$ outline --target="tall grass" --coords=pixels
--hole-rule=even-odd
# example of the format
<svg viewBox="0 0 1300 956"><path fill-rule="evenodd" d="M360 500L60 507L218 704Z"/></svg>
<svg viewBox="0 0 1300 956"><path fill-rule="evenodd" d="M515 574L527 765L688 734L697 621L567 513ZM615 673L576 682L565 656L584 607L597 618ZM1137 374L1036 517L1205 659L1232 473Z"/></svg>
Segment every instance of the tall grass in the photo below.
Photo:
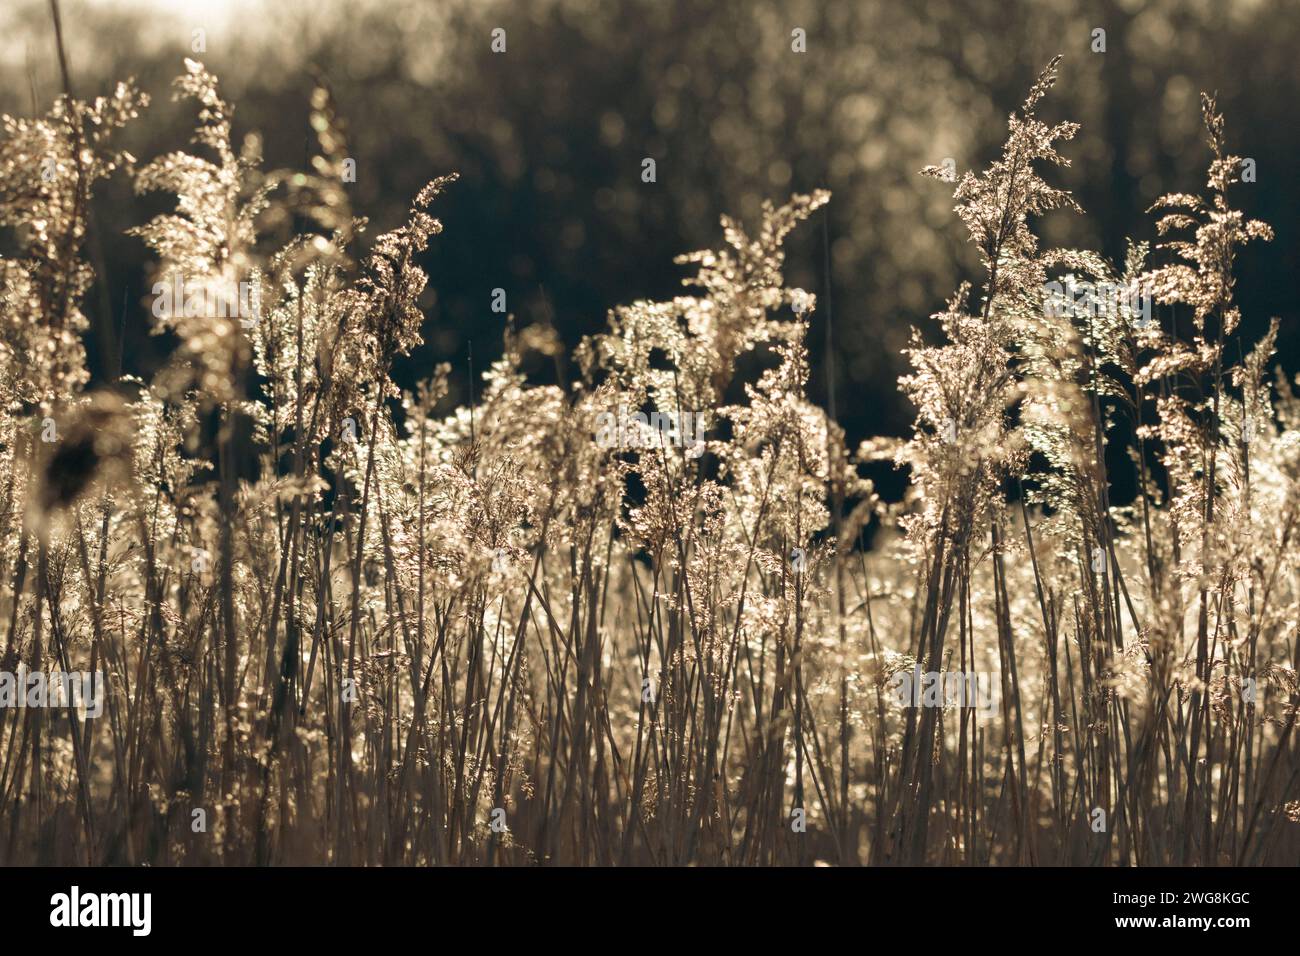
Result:
<svg viewBox="0 0 1300 956"><path fill-rule="evenodd" d="M1121 271L1090 252L1041 248L1030 221L1074 202L1040 176L1077 127L1043 124L1036 111L1057 77L1053 60L1013 117L1001 157L955 184L955 205L986 270L982 289L960 288L938 316L939 345L916 335L902 387L918 409L914 435L848 449L833 416L808 398L808 326L817 298L783 283L783 239L831 198L822 191L766 208L754 233L724 218L724 247L686 256L688 295L613 309L607 328L567 356L549 326L514 327L469 407L447 408L445 366L408 394L393 384L391 365L421 340L422 252L443 230L430 211L450 176L418 194L405 224L368 243L347 199L345 131L324 88L312 100L319 150L308 171L264 171L254 136L237 149L215 77L191 61L176 90L198 108L194 148L139 165L111 141L148 103L129 83L91 104L63 95L42 119L5 119L0 151L0 224L13 229L23 254L1 261L0 588L3 670L104 670L109 689L100 718L75 709L0 708L0 860L6 863L427 865L1294 864L1300 852L1296 710L1300 408L1284 378L1269 379L1276 324L1261 343L1241 343L1231 275L1237 250L1270 232L1228 205L1237 166L1212 97L1203 103L1211 156L1206 194L1162 198L1157 249L1136 243ZM247 281L261 291L257 320L176 307L157 320L179 343L161 375L88 389L80 303L96 280L82 256L93 184L118 170L176 199L175 210L129 231L156 255L155 279L210 293ZM903 677L935 671L991 674L995 707L909 706L897 699ZM1148 323L1128 297L1057 307L1044 290L1085 281L1138 289L1157 304ZM600 429L617 411L704 416L703 447L678 428ZM906 500L882 503L863 470L882 458L909 472ZM560 385L532 385L521 369L529 352L555 359ZM1111 502L1112 470L1125 460L1138 494L1130 505Z"/></svg>

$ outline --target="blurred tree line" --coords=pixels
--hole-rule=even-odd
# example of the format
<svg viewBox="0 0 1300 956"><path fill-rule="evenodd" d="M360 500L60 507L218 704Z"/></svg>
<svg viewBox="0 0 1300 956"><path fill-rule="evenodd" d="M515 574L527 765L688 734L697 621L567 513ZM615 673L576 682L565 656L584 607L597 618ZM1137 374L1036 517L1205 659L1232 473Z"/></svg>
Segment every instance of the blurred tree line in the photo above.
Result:
<svg viewBox="0 0 1300 956"><path fill-rule="evenodd" d="M1089 215L1054 214L1040 224L1049 242L1090 247L1122 262L1127 238L1155 239L1148 204L1163 191L1199 191L1207 161L1197 93L1218 89L1233 151L1257 160L1257 183L1237 187L1236 204L1275 226L1277 241L1252 249L1239 264L1239 294L1249 335L1281 316L1280 359L1296 373L1297 156L1300 23L1295 0L710 0L310 0L237 0L227 17L192 12L185 2L62 0L74 89L82 97L105 92L115 80L132 74L155 101L126 142L141 161L186 144L193 116L168 95L184 55L201 59L222 78L224 96L236 105L236 133L261 132L268 169L306 163L308 102L315 75L329 82L345 119L357 172L353 207L371 218L370 236L399 222L411 197L432 176L456 169L462 177L436 209L447 229L429 250L426 342L397 372L413 383L441 360L458 368L452 401L467 400L469 349L477 370L499 354L505 316L491 311L492 289L502 288L519 325L550 321L569 345L603 325L608 307L639 298L666 298L681 290L677 253L719 244L722 212L753 222L762 201L823 186L834 192L825 220L795 234L790 245L788 281L819 294L813 398L826 399L825 324L831 314L838 412L852 443L868 434L904 434L913 414L895 388L910 325L932 332L929 318L975 266L946 187L915 172L950 157L959 172L986 164L1005 135L1005 120L1051 55L1063 52L1062 80L1045 107L1049 118L1082 122L1064 178ZM98 198L93 249L108 279L88 298L95 372L151 374L169 345L150 333L146 249L120 232L157 212L155 196L138 200L119 176ZM46 0L11 0L0 16L0 111L24 114L45 109L61 87ZM656 160L656 182L642 182L642 159ZM792 50L794 29L806 31L806 53ZM505 53L491 49L495 28L505 30ZM555 370L540 359L532 372L543 379ZM1093 52L1097 28L1105 30L1105 52ZM204 52L192 52L196 30L203 30Z"/></svg>

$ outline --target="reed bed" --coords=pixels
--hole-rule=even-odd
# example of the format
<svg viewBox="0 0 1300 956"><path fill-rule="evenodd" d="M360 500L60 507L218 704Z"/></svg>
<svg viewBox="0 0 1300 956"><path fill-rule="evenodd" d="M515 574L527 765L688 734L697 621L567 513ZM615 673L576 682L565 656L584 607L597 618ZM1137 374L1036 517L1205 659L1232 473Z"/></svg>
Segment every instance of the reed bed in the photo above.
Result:
<svg viewBox="0 0 1300 956"><path fill-rule="evenodd" d="M1050 64L1011 119L1003 152L981 173L927 169L953 197L985 272L980 288L961 287L912 345L901 387L917 409L913 434L848 446L829 402L809 396L809 328L820 296L785 285L783 240L831 199L825 191L795 196L749 227L724 218L721 248L686 255L683 295L613 308L606 329L569 353L548 324L507 325L503 349L465 407L449 407L446 365L406 392L390 373L425 328L423 251L446 237L433 211L455 177L437 178L414 198L406 223L373 239L348 203L346 131L324 87L311 100L317 153L308 170L264 170L255 135L232 141L232 109L203 65L189 60L175 90L197 113L193 145L143 164L114 146L119 130L145 113L148 98L128 82L93 103L63 95L43 118L2 120L0 220L22 243L20 257L0 259L0 670L104 672L102 714L75 707L0 707L0 863L107 865L1262 865L1300 861L1300 745L1296 744L1300 405L1272 361L1276 330L1245 343L1233 297L1235 256L1271 232L1228 204L1240 164L1212 96L1203 99L1209 166L1203 193L1165 196L1156 206L1158 243L1135 243L1121 267L1086 251L1044 248L1032 228L1038 215L1077 207L1046 179L1077 127L1038 118L1058 66ZM175 198L175 210L125 231L153 251L155 281L188 293L149 320L178 343L158 377L88 384L82 303L98 279L85 251L93 187L112 174ZM899 687L931 673L987 676L978 706L899 695ZM907 496L886 503L864 475L883 460L908 473ZM213 315L207 304L241 285L255 290L256 315ZM555 362L557 385L536 384L522 370L537 353ZM1138 491L1131 503L1111 501L1118 468Z"/></svg>

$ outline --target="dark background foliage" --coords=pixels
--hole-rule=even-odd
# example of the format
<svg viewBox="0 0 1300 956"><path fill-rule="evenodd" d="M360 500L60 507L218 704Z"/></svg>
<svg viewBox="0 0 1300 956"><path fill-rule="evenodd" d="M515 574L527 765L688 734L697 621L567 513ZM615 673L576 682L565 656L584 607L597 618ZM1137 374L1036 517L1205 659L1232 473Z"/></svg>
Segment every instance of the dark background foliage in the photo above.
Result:
<svg viewBox="0 0 1300 956"><path fill-rule="evenodd" d="M169 99L169 82L190 54L221 76L225 97L236 104L236 135L260 132L269 168L305 164L312 75L326 78L345 117L357 170L353 208L371 218L370 236L399 222L411 197L434 175L457 169L462 178L437 205L447 231L431 245L425 343L396 370L410 384L443 360L457 368L451 401L466 401L470 349L478 370L499 353L505 317L490 310L492 289L502 287L518 324L552 321L569 346L602 326L613 304L676 295L683 272L672 256L720 243L722 212L754 223L761 201L826 186L834 193L828 212L791 238L789 282L818 293L812 396L827 398L825 321L833 315L838 414L853 443L869 434L904 434L913 414L895 387L910 326L933 332L929 317L976 266L945 186L915 173L950 156L960 171L984 165L1005 135L1005 119L1049 57L1062 52L1061 81L1043 109L1045 118L1083 123L1062 178L1089 214L1055 213L1040 224L1047 242L1092 247L1121 262L1128 238L1155 239L1148 205L1164 191L1201 191L1208 154L1200 126L1198 91L1218 89L1233 151L1257 160L1258 182L1237 187L1235 204L1276 228L1276 241L1249 249L1237 269L1245 333L1253 339L1274 315L1283 319L1278 358L1291 374L1300 367L1296 326L1297 184L1300 12L1294 0L863 0L672 0L485 2L462 0L320 0L316 2L63 0L70 60L76 94L98 95L131 75L155 100L126 143L141 161L186 144L193 113ZM158 198L137 199L120 176L98 198L90 253L105 277L87 302L92 366L102 380L123 369L148 377L163 359L169 343L149 333L147 250L121 232L157 212ZM0 111L24 114L45 110L61 87L46 0L10 0L0 17ZM494 27L508 31L505 54L489 49ZM656 159L657 183L640 181L644 157ZM792 29L806 30L807 53L791 52ZM1106 29L1106 53L1092 53L1092 30ZM192 52L193 30L204 29L206 52ZM556 373L538 360L539 380Z"/></svg>

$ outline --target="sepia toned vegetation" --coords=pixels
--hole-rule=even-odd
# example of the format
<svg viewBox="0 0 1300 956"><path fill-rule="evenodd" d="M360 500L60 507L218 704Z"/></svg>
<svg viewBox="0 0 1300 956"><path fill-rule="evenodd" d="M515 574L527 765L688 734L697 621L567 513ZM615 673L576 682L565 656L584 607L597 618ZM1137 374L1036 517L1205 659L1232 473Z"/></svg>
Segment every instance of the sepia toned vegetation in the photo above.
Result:
<svg viewBox="0 0 1300 956"><path fill-rule="evenodd" d="M722 248L684 255L685 294L621 307L571 355L548 325L507 328L505 349L467 405L448 409L445 365L410 392L394 384L391 366L422 340L425 248L448 239L433 212L455 177L436 178L414 197L405 224L370 241L348 198L346 130L323 86L311 100L317 152L308 170L264 170L256 137L232 143L231 108L202 64L188 60L175 92L198 112L193 147L141 164L113 141L148 105L131 83L90 104L65 96L41 119L5 119L0 149L0 223L20 237L23 255L1 260L0 369L0 670L104 671L109 686L101 717L76 709L0 708L0 863L438 865L1293 864L1300 858L1299 565L1300 404L1271 362L1275 334L1243 343L1232 288L1237 253L1271 231L1232 209L1228 194L1239 168L1213 96L1202 99L1210 166L1204 194L1167 195L1157 205L1159 244L1134 243L1121 269L1091 252L1040 247L1033 220L1051 210L1083 210L1044 178L1078 127L1037 116L1057 74L1053 60L1012 118L1000 157L955 181L955 208L986 271L982 289L959 288L939 315L940 343L915 335L901 389L917 410L913 436L848 447L834 414L808 398L810 293L785 286L783 240L832 199L821 191L764 207L755 229L724 218ZM256 316L220 315L176 301L156 321L177 343L162 374L87 387L81 304L96 278L84 252L92 186L117 172L175 207L129 232L155 255L155 280L213 302L243 282L259 290ZM920 671L992 674L996 707L906 706L896 693L900 676ZM672 428L640 429L638 442L597 442L598 419L618 409L704 418L704 453L690 455ZM1044 295L1053 282L1132 287L1156 303L1150 322L1126 298L1056 308ZM882 502L863 469L884 459L908 474L903 502ZM1137 476L1132 505L1110 503L1116 447ZM554 362L558 385L534 385L522 369L527 355Z"/></svg>

